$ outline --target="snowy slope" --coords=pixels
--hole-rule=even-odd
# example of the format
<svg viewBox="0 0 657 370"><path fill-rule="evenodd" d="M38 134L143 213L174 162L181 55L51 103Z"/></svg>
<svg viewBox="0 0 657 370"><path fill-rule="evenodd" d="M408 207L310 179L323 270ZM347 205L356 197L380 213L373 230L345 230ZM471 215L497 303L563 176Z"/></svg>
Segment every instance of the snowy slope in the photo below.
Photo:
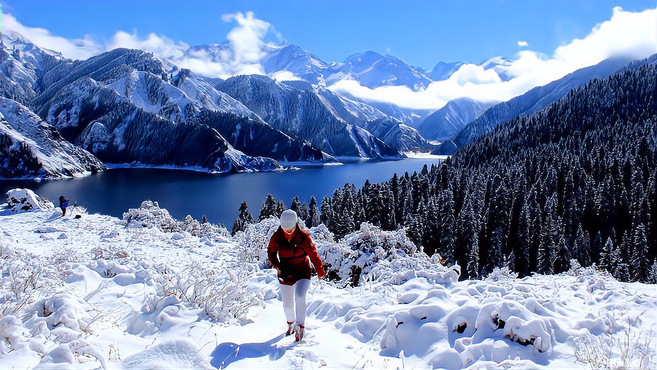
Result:
<svg viewBox="0 0 657 370"><path fill-rule="evenodd" d="M457 272L415 252L402 232L382 232L368 225L336 244L323 226L311 231L334 282L313 280L308 297L307 335L301 343L294 345L292 337L283 337L285 322L275 274L264 262L264 243L278 223L275 219L266 220L231 238L225 229L191 220L177 221L151 202L144 202L141 208L127 212L122 220L98 214L90 215L75 207L65 218L57 208L18 214L0 211L0 337L0 368L133 369L212 368L245 369L259 368L348 369L459 368L584 369L604 367L604 363L585 364L577 359L595 360L595 354L610 367L622 365L621 350L630 348L630 368L655 368L657 292L654 285L621 283L592 269L574 269L560 276L536 276L518 280L500 270L485 281L456 281ZM358 287L348 287L351 265L363 267Z"/></svg>
<svg viewBox="0 0 657 370"><path fill-rule="evenodd" d="M216 84L217 88L241 102L273 127L295 138L306 141L332 156L373 158L399 155L398 151L376 138L365 142L356 140L351 134L348 120L352 122L358 120L343 104L338 111L327 97L330 92L324 88L322 94L318 93L314 86L304 82L277 82L265 76L252 75L233 77ZM375 113L373 109L371 111L359 113L365 119ZM350 107L355 110L355 104ZM361 127L358 131L365 131ZM343 118L341 113L348 117Z"/></svg>
<svg viewBox="0 0 657 370"><path fill-rule="evenodd" d="M31 43L18 33L11 31L3 32L0 53L0 96L14 100L24 105L28 105L33 98L41 91L39 80L43 73L51 69L61 62L63 58L59 55L51 51L40 49Z"/></svg>
<svg viewBox="0 0 657 370"><path fill-rule="evenodd" d="M467 125L453 140L457 147L461 147L476 138L492 130L497 126L521 115L529 115L566 96L568 92L596 78L604 78L614 73L627 64L632 60L625 58L610 58L596 65L580 69L546 85L533 88L524 94L502 103L493 106L478 118ZM447 147L441 154L450 154L454 151Z"/></svg>
<svg viewBox="0 0 657 370"><path fill-rule="evenodd" d="M383 86L406 86L415 91L426 88L432 81L426 76L422 70L411 66L396 57L389 55L384 55L371 51L365 51L367 52L355 54L349 57L342 63L334 63L325 71L324 76L327 85L331 85L342 80L356 80L363 86L371 88L375 88Z"/></svg>
<svg viewBox="0 0 657 370"><path fill-rule="evenodd" d="M450 139L457 135L465 126L480 116L487 109L494 104L490 103L483 103L467 98L459 98L449 102L442 108L425 118L418 127L418 131L427 139L440 141Z"/></svg>
<svg viewBox="0 0 657 370"><path fill-rule="evenodd" d="M0 158L0 178L27 177L53 178L81 176L102 171L106 168L94 155L66 141L54 127L44 122L27 108L16 101L0 97L0 147L2 151Z"/></svg>

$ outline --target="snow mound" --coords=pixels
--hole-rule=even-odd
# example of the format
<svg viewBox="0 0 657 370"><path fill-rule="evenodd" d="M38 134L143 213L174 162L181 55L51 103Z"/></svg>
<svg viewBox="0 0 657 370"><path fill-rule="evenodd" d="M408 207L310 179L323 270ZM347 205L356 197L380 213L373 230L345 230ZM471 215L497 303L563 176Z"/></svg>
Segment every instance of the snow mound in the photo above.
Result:
<svg viewBox="0 0 657 370"><path fill-rule="evenodd" d="M164 343L158 344L141 352L128 357L122 363L123 369L147 369L151 370L180 369L214 369L205 357L199 354L200 350L189 340L174 340Z"/></svg>
<svg viewBox="0 0 657 370"><path fill-rule="evenodd" d="M15 212L20 212L42 210L54 208L53 203L39 196L31 190L27 189L16 188L6 192L7 204L10 209Z"/></svg>

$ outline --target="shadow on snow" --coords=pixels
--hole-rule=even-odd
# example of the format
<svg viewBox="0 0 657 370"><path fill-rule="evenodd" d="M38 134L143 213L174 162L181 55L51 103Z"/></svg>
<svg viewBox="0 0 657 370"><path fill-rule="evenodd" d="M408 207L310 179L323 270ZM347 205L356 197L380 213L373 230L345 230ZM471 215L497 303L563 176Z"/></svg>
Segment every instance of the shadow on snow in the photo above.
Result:
<svg viewBox="0 0 657 370"><path fill-rule="evenodd" d="M270 361L275 361L279 359L285 354L287 347L280 347L275 344L286 336L281 334L265 342L259 343L248 343L238 344L231 342L220 343L211 354L211 365L218 369L223 369L232 363L247 358L255 358L268 356Z"/></svg>

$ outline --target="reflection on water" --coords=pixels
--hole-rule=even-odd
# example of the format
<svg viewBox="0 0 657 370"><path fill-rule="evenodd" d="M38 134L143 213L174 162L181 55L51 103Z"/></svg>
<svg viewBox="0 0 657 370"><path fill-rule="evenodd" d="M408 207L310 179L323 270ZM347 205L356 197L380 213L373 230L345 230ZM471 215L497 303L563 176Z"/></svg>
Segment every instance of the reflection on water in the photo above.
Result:
<svg viewBox="0 0 657 370"><path fill-rule="evenodd" d="M77 179L42 181L18 180L0 180L0 191L4 194L7 190L18 187L28 188L53 201L61 195L87 208L90 213L100 213L119 217L130 208L138 208L142 201L147 199L159 202L160 207L166 208L174 218L181 219L188 215L200 220L204 214L210 222L223 224L231 228L242 200L246 200L252 215L257 218L264 200L269 192L288 206L295 195L303 202L308 202L313 194L319 204L324 196L331 196L335 189L351 182L360 188L367 178L372 182L388 181L395 172L399 175L420 171L424 165L438 164L441 160L421 158L396 161L354 163L336 166L314 167L294 171L234 174L211 174L180 170L152 169L114 169L92 176Z"/></svg>

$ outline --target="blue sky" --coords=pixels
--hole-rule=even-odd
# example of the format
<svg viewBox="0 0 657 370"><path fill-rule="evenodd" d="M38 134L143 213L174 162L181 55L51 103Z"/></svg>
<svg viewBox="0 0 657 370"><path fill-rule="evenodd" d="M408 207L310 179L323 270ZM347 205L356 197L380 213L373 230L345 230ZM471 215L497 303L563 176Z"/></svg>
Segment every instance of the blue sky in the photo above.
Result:
<svg viewBox="0 0 657 370"><path fill-rule="evenodd" d="M24 26L44 28L54 35L70 39L90 38L104 44L120 30L143 37L151 33L193 45L224 42L235 22L222 21L222 15L252 11L255 17L272 25L265 40L277 42L283 40L300 46L327 62L342 61L352 54L368 50L392 54L412 65L429 70L439 61L458 61L479 63L493 56L512 56L521 50L528 49L549 55L558 47L589 34L596 24L609 19L615 6L622 6L623 10L636 12L655 7L655 0L457 0L430 1L408 0L404 1L288 0L205 1L135 0L2 0L3 12L11 14ZM525 41L527 46L519 46L518 41Z"/></svg>
<svg viewBox="0 0 657 370"><path fill-rule="evenodd" d="M435 110L454 99L464 97L484 102L496 102L508 100L538 86L544 85L578 69L596 64L610 57L644 58L657 52L657 3L653 0L409 0L403 1L381 0L306 0L182 1L160 0L0 0L3 12L2 30L18 32L38 46L59 52L69 59L83 59L119 47L145 50L176 65L206 76L224 78L240 74L266 74L260 61L272 44L279 45L284 42L300 46L326 62L341 62L352 54L370 50L395 56L412 65L429 71L437 62L466 62L447 80L432 82L428 87L418 90L403 86L384 86L373 89L362 86L354 79L342 79L328 87L335 92L347 93L367 101L385 102L412 109ZM193 52L188 46L228 42L220 56L205 52ZM492 57L507 57L511 62L501 68L485 69L480 63ZM269 75L277 80L298 79L290 70Z"/></svg>

